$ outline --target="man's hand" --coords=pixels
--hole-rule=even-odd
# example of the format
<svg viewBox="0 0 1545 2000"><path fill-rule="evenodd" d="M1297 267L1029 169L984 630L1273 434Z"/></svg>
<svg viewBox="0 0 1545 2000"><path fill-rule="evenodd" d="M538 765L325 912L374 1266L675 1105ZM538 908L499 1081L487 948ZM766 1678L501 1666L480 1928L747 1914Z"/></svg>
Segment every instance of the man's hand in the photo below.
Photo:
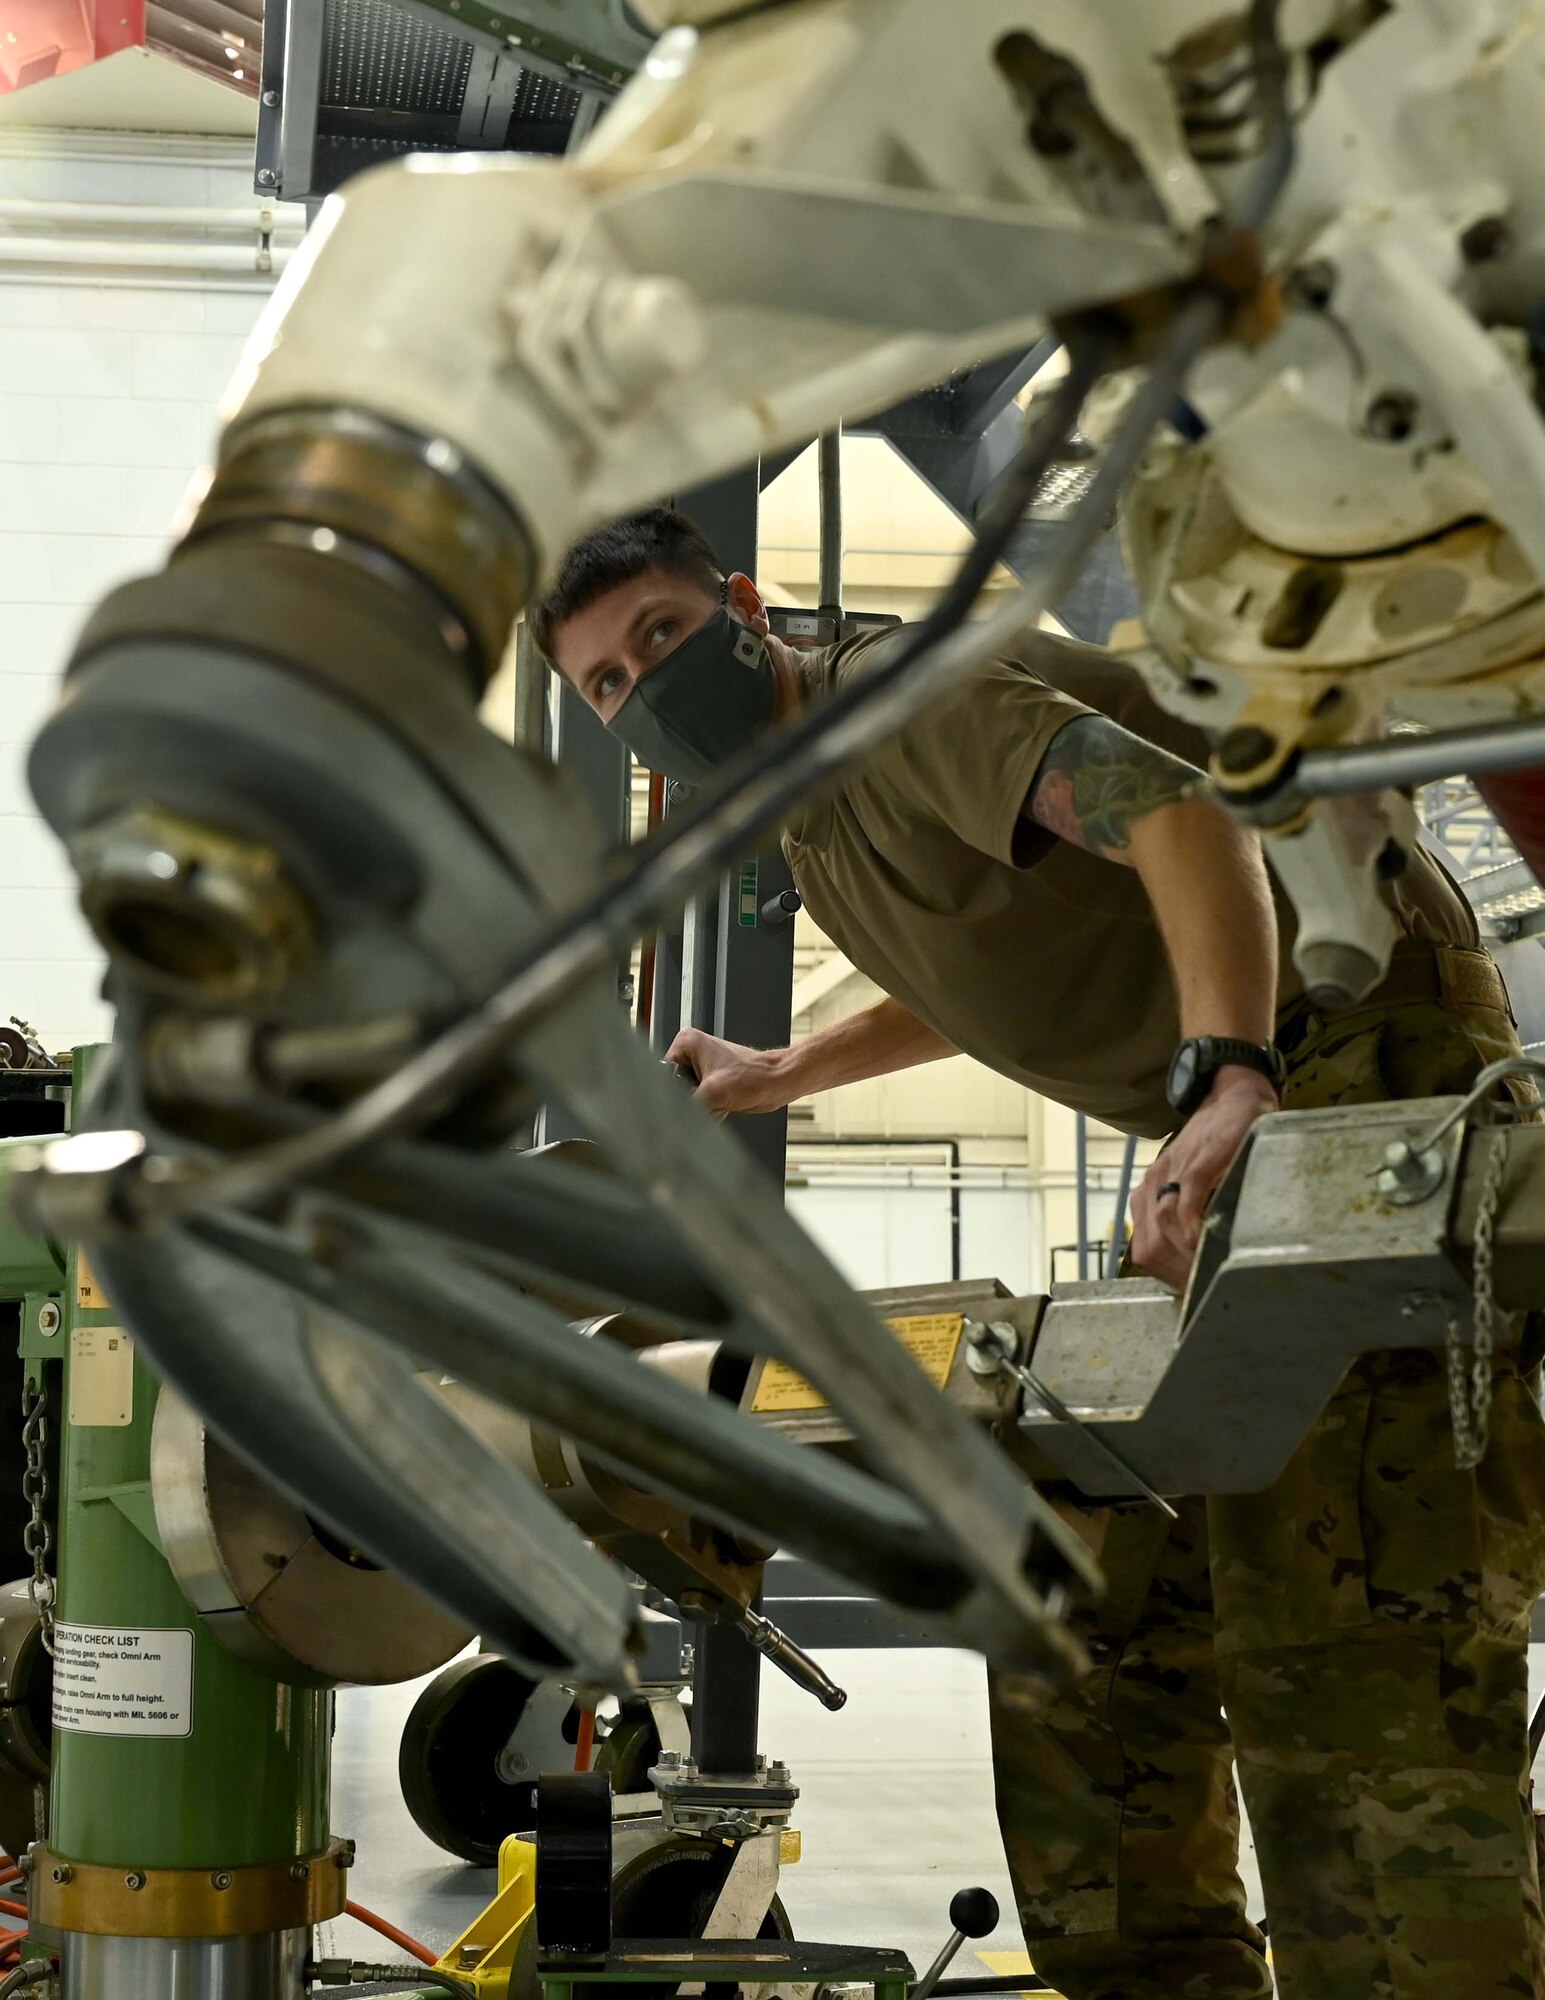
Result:
<svg viewBox="0 0 1545 2000"><path fill-rule="evenodd" d="M1245 1067L1229 1066L1220 1070L1208 1097L1152 1165L1133 1199L1132 1261L1138 1269L1183 1293L1194 1261L1207 1208L1256 1119L1279 1108L1278 1094L1268 1079Z"/></svg>
<svg viewBox="0 0 1545 2000"><path fill-rule="evenodd" d="M796 1093L787 1074L789 1050L759 1050L723 1040L693 1028L680 1031L667 1052L666 1061L680 1066L698 1079L696 1099L717 1118L736 1113L768 1113L784 1108Z"/></svg>

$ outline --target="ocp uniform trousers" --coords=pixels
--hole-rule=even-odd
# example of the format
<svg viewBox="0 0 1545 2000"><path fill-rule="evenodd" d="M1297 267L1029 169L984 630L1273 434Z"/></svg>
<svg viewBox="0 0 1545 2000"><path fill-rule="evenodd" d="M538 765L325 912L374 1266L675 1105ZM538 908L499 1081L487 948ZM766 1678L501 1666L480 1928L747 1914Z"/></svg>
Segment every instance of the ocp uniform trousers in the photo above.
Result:
<svg viewBox="0 0 1545 2000"><path fill-rule="evenodd" d="M1265 2000L1273 1981L1237 1875L1236 1759L1265 1886L1274 1966L1283 2000L1545 2000L1545 1942L1526 1765L1526 1651L1531 1604L1545 1588L1545 1437L1528 1341L1498 1367L1488 1456L1476 1473L1456 1471L1442 1357L1406 1352L1369 1356L1354 1368L1283 1474L1265 1494L1186 1501L1173 1527L1151 1506L1090 1507L1061 1496L1097 1548L1110 1588L1079 1626L1095 1665L1090 1679L1048 1713L1028 1717L992 1702L998 1811L1032 1963L1069 2000ZM1289 1109L1439 1094L1465 1089L1485 1063L1518 1050L1506 1007L1420 998L1318 1022L1301 1009L1291 1039Z"/></svg>

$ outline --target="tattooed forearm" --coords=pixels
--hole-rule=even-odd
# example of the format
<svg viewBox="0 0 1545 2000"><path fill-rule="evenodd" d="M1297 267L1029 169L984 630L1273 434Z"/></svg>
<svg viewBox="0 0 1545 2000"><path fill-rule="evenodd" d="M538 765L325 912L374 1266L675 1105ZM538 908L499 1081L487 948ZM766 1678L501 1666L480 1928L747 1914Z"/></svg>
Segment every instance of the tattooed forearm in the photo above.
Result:
<svg viewBox="0 0 1545 2000"><path fill-rule="evenodd" d="M1104 717L1090 716L1071 722L1054 739L1037 773L1024 811L1032 821L1058 837L1104 855L1118 858L1129 850L1134 823L1154 811L1185 801L1202 777L1195 768Z"/></svg>

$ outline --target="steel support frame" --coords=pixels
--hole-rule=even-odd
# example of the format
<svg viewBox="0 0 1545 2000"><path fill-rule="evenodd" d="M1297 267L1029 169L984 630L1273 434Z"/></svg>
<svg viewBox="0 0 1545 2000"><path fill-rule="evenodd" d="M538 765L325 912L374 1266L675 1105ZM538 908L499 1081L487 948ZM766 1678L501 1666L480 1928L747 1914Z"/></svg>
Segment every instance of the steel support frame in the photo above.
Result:
<svg viewBox="0 0 1545 2000"><path fill-rule="evenodd" d="M847 434L881 436L966 526L973 530L1023 443L1025 422L1016 399L1061 344L1049 335L1032 347L984 363L964 375L866 419L846 424ZM1055 613L1076 639L1105 644L1116 624L1140 612L1113 528ZM1022 579L1046 558L1061 532L1061 521L1026 519L1005 558L1006 566ZM762 485L768 485L808 448L802 445L762 460Z"/></svg>
<svg viewBox="0 0 1545 2000"><path fill-rule="evenodd" d="M313 196L324 55L324 0L267 0L265 7L263 55L255 153L255 186L258 193L273 198L301 201Z"/></svg>

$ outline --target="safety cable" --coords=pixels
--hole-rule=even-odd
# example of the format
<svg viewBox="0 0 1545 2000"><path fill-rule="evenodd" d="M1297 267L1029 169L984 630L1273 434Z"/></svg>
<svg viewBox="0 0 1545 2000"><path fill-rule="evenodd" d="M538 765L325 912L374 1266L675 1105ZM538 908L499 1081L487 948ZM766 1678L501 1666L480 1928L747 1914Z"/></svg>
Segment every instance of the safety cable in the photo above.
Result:
<svg viewBox="0 0 1545 2000"><path fill-rule="evenodd" d="M968 625L968 616L1043 479L1067 444L1090 389L1114 359L1115 326L1096 317L1070 345L1070 368L981 524L977 538L937 607L870 672L797 721L764 737L734 760L718 782L636 848L622 874L556 921L527 949L502 986L346 1109L297 1136L221 1161L147 1153L114 1170L125 1220L150 1222L218 1204L242 1204L319 1173L341 1157L396 1131L470 1082L515 1036L682 900L691 889L816 789L899 731L960 678L1016 640L1071 587L1103 534L1153 432L1169 415L1195 361L1224 331L1237 302L1202 278L1178 303L1141 388L1056 545L1006 610ZM1248 25L1268 146L1235 219L1257 232L1277 202L1292 170L1296 147L1287 98L1288 65L1278 32L1282 0L1252 0Z"/></svg>

